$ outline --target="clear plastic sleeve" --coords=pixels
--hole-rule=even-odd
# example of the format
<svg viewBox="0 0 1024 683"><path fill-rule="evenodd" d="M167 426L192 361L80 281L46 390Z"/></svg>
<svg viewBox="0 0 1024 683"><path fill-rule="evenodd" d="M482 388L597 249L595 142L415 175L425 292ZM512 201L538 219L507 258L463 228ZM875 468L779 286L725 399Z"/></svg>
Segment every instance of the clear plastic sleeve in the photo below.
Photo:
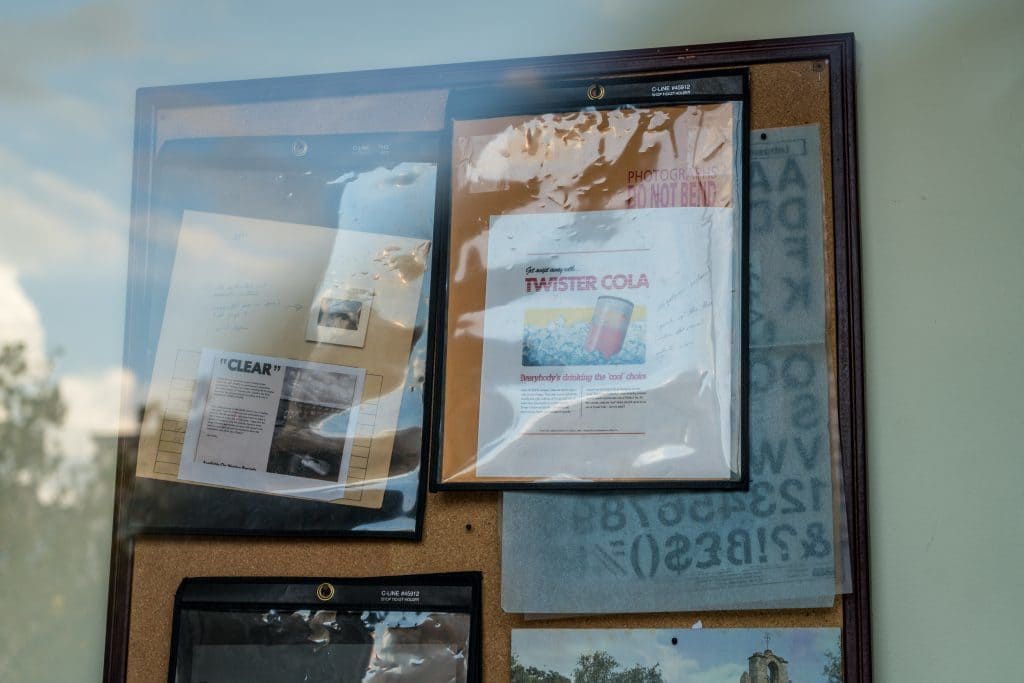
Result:
<svg viewBox="0 0 1024 683"><path fill-rule="evenodd" d="M479 575L436 575L354 580L263 579L188 579L180 586L177 600L169 680L175 683L201 683L207 681L243 681L253 683L285 681L375 683L475 683L480 680L479 631Z"/></svg>
<svg viewBox="0 0 1024 683"><path fill-rule="evenodd" d="M443 380L443 430L434 480L436 488L523 488L736 486L743 478L742 376L744 216L743 187L745 74L735 74L584 84L548 84L528 91L456 93L448 100L453 154L446 230L448 279Z"/></svg>
<svg viewBox="0 0 1024 683"><path fill-rule="evenodd" d="M126 358L136 377L151 378L144 393L140 434L134 445L134 482L129 521L132 530L247 533L416 535L419 531L424 475L421 460L430 270L439 137L428 133L184 139L165 140L154 160L147 232L133 247L139 265L129 291L129 339Z"/></svg>

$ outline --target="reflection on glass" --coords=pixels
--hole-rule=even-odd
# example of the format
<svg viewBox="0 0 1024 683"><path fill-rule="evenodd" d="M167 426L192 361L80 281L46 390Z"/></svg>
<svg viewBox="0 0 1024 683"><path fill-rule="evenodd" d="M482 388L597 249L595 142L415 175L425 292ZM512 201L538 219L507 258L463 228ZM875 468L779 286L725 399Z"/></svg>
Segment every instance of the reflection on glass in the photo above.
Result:
<svg viewBox="0 0 1024 683"><path fill-rule="evenodd" d="M470 615L461 613L374 611L351 612L333 611L229 611L185 610L180 623L176 679L179 683L217 682L274 683L281 681L303 681L310 683L456 683L466 682L470 632Z"/></svg>
<svg viewBox="0 0 1024 683"><path fill-rule="evenodd" d="M171 139L156 152L149 231L139 250L146 262L131 274L138 284L130 290L127 363L146 384L144 418L134 466L136 476L130 515L132 528L146 530L187 529L335 534L358 531L413 534L416 530L429 278L438 139L434 134L369 134ZM322 399L301 401L290 394L314 380L313 370L329 379ZM329 396L345 376L357 384L342 404ZM294 406L313 403L334 409L336 420L302 411ZM306 367L302 382L290 381L288 372ZM332 504L312 511L310 500Z"/></svg>
<svg viewBox="0 0 1024 683"><path fill-rule="evenodd" d="M80 636L97 630L102 621L103 587L106 581L114 447L115 437L92 434L93 448L78 451L68 429L75 405L67 400L66 381L62 384L45 364L34 362L31 348L25 343L4 343L0 349L0 519L3 525L0 543L0 584L3 588L4 637L0 639L0 680L20 681L47 680L53 671L46 658L26 656L40 643L60 643L62 656L83 661L97 661L99 642Z"/></svg>

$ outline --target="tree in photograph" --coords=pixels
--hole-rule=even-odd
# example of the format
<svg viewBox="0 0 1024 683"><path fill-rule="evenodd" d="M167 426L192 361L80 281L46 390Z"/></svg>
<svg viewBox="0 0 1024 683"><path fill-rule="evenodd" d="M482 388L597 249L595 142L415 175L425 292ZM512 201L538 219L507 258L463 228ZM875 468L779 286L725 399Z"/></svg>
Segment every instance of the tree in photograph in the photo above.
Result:
<svg viewBox="0 0 1024 683"><path fill-rule="evenodd" d="M614 673L619 666L617 660L605 651L580 655L576 668L573 673L573 683L615 683Z"/></svg>
<svg viewBox="0 0 1024 683"><path fill-rule="evenodd" d="M607 652L600 651L592 653L581 655L573 674L572 683L665 683L658 666L644 667L638 664L627 670L622 670L617 660Z"/></svg>
<svg viewBox="0 0 1024 683"><path fill-rule="evenodd" d="M539 669L535 667L523 665L517 654L513 652L510 674L510 683L665 683L658 664L646 668L638 664L629 669L623 670L616 659L607 652L600 651L580 655L571 679L555 671Z"/></svg>
<svg viewBox="0 0 1024 683"><path fill-rule="evenodd" d="M510 675L510 683L572 683L570 679L554 671L544 671L532 666L528 667L524 667L518 659L516 653L513 653Z"/></svg>
<svg viewBox="0 0 1024 683"><path fill-rule="evenodd" d="M616 678L614 679L616 683L664 683L664 680L659 670L659 665L655 665L650 667L644 667L638 664L631 668L618 674Z"/></svg>
<svg viewBox="0 0 1024 683"><path fill-rule="evenodd" d="M830 650L825 651L826 662L822 673L827 683L843 683L843 679L841 663L841 658Z"/></svg>

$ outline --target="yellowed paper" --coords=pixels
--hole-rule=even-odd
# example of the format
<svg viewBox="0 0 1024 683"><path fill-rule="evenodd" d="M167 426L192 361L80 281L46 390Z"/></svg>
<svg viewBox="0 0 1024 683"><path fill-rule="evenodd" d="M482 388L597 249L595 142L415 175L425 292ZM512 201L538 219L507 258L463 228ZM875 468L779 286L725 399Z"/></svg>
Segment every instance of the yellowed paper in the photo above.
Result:
<svg viewBox="0 0 1024 683"><path fill-rule="evenodd" d="M382 504L405 381L414 325L430 244L417 239L188 211L183 220L143 423L137 467L137 476L177 481L202 351L210 349L365 369L365 380L359 402L356 434L342 496L331 502L375 509ZM361 345L349 345L333 333L345 330L352 307L361 308L351 324L360 329ZM355 292L349 299L348 310L336 302Z"/></svg>

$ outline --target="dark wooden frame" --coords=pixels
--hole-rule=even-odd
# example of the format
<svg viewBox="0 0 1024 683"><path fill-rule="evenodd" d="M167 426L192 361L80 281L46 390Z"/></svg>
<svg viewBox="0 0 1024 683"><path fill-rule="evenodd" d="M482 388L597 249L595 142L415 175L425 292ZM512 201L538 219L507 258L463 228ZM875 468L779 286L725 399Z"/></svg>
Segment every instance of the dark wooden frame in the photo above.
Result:
<svg viewBox="0 0 1024 683"><path fill-rule="evenodd" d="M132 253L140 254L137 242L144 237L135 227L142 224L149 207L139 204L150 182L150 157L157 109L178 104L233 103L481 85L530 73L549 78L567 78L687 68L723 68L784 61L829 60L830 118L834 244L839 430L849 527L853 593L843 596L843 658L846 683L870 683L871 673L867 468L865 433L863 338L862 328L856 140L854 35L830 35L637 50L257 80L140 90L137 100L132 212ZM126 678L134 539L125 533L129 485L133 473L125 466L128 443L121 441L118 450L105 653L104 681L121 681ZM129 263L129 273L135 273L140 264Z"/></svg>

